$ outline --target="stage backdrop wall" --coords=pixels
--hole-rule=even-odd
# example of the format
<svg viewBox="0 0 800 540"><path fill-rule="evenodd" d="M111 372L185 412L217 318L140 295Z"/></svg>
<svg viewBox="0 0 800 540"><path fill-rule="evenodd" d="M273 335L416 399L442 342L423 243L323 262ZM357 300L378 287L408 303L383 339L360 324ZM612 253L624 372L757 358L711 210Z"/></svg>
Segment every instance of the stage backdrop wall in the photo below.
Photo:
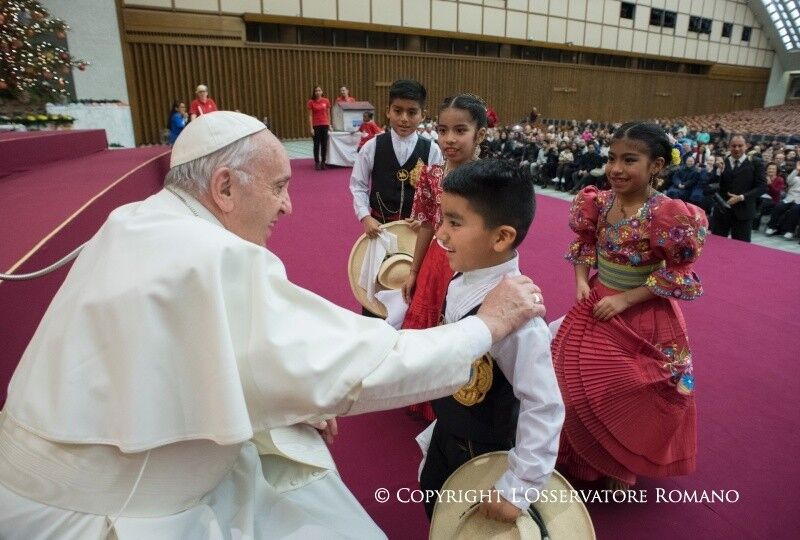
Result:
<svg viewBox="0 0 800 540"><path fill-rule="evenodd" d="M417 78L428 87L431 116L443 97L462 90L483 96L497 111L502 123L515 123L536 105L544 118L611 120L622 120L729 111L759 107L763 104L770 70L714 63L707 74L697 75L507 59L393 51L246 43L244 21L239 17L124 8L123 25L128 82L138 143L157 143L172 99L192 100L194 87L201 82L209 85L211 94L222 109L236 109L260 118L267 115L275 132L282 137L308 137L306 104L315 83L333 95L341 85L347 85L354 96L375 104L379 122L387 105L387 89L392 80L404 77Z"/></svg>

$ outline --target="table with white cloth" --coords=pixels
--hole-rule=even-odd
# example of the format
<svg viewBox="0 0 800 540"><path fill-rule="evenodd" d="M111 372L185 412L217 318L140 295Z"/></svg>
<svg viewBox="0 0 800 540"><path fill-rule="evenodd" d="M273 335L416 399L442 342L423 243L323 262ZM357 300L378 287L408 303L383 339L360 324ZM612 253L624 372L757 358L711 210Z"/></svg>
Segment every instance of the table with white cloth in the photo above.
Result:
<svg viewBox="0 0 800 540"><path fill-rule="evenodd" d="M362 132L357 132L333 131L329 133L328 141L327 164L332 165L351 167L354 165L357 155L357 149L361 138Z"/></svg>
<svg viewBox="0 0 800 540"><path fill-rule="evenodd" d="M47 113L53 115L68 115L74 118L73 129L105 129L109 145L117 144L123 147L132 148L136 146L134 136L130 106L122 103L82 104L82 103L62 105L47 103L46 108Z"/></svg>

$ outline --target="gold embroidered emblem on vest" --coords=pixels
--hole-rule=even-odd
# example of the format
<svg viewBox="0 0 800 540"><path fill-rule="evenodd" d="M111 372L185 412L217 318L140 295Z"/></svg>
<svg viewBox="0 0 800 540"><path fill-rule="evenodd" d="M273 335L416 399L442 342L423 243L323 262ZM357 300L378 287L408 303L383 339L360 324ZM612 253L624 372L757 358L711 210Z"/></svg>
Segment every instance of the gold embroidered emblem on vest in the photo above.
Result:
<svg viewBox="0 0 800 540"><path fill-rule="evenodd" d="M423 161L419 157L416 164L410 173L410 184L412 187L416 187L420 178L422 170L425 165Z"/></svg>
<svg viewBox="0 0 800 540"><path fill-rule="evenodd" d="M454 399L463 405L470 406L480 403L484 400L493 383L493 367L494 361L491 355L487 354L473 361L471 368L470 380L453 395Z"/></svg>
<svg viewBox="0 0 800 540"><path fill-rule="evenodd" d="M401 182L407 182L410 176L409 171L402 169L402 168L397 171L396 176L397 176L397 180Z"/></svg>

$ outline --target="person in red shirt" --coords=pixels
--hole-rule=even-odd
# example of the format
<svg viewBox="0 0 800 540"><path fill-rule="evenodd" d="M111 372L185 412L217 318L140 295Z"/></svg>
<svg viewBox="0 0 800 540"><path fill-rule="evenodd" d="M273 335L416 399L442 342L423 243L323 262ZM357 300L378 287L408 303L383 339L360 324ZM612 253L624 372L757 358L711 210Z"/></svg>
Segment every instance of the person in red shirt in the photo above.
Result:
<svg viewBox="0 0 800 540"><path fill-rule="evenodd" d="M208 87L202 84L197 86L196 93L197 98L192 101L190 108L190 119L193 120L198 116L204 114L217 111L218 109L216 103L208 94Z"/></svg>
<svg viewBox="0 0 800 540"><path fill-rule="evenodd" d="M377 135L384 131L373 121L374 113L370 112L363 112L363 121L358 130L362 135L356 151L360 150L365 143Z"/></svg>
<svg viewBox="0 0 800 540"><path fill-rule="evenodd" d="M339 103L344 102L349 103L357 101L352 95L351 97L349 90L345 85L340 88L340 94L336 98L336 102Z"/></svg>
<svg viewBox="0 0 800 540"><path fill-rule="evenodd" d="M330 127L330 114L331 104L320 85L314 87L311 98L307 103L308 115L310 130L313 137L313 150L316 170L324 170L326 166L328 136L328 132Z"/></svg>

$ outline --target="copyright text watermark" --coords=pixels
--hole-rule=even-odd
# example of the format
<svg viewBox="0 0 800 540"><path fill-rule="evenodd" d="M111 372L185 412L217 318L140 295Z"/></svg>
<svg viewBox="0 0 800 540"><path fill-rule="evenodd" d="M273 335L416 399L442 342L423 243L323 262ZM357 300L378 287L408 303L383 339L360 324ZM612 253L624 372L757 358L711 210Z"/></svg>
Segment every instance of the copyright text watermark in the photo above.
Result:
<svg viewBox="0 0 800 540"><path fill-rule="evenodd" d="M716 503L736 504L740 499L739 491L730 489L704 490L687 490L656 488L652 490L643 489L637 490L541 490L535 489L523 490L511 489L509 501L515 504L524 500L530 504L539 503L570 503L574 502L593 503L623 503L644 504L653 502L659 504L697 503L701 504ZM386 488L377 488L374 493L375 500L380 503L397 502L402 504L413 503L418 504L432 501L450 503L474 503L488 501L498 502L499 493L492 490L425 490L402 487L393 492Z"/></svg>

